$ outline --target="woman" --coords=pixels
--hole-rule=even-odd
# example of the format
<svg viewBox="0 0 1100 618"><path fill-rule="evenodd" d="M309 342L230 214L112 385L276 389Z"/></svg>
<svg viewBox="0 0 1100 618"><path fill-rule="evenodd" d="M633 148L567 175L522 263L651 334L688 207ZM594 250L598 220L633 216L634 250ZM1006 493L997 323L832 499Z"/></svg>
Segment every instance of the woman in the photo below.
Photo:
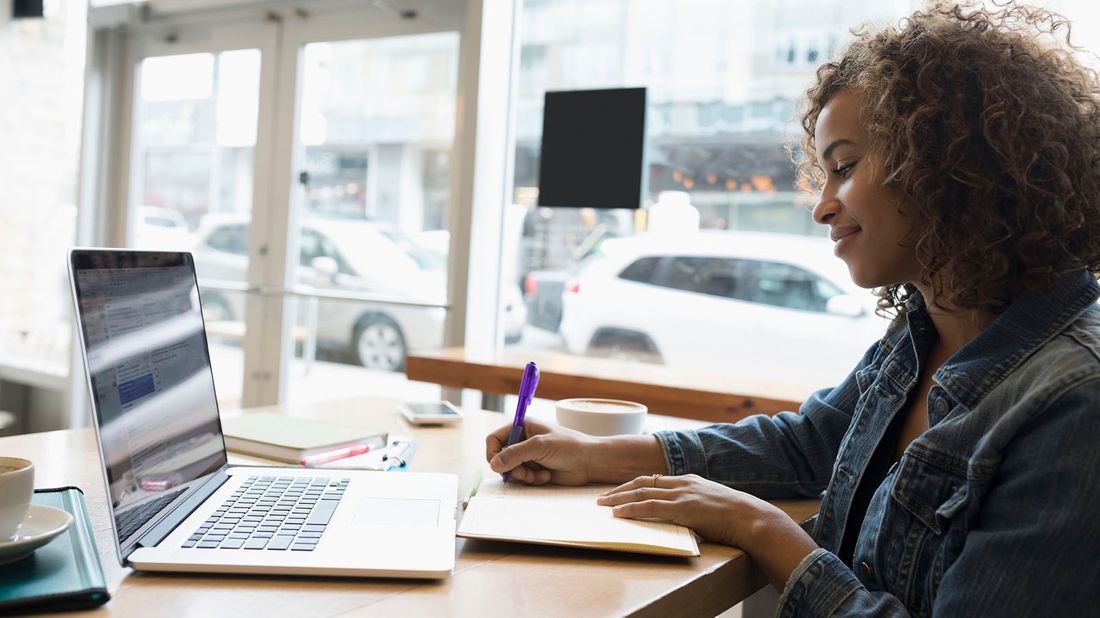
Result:
<svg viewBox="0 0 1100 618"><path fill-rule="evenodd" d="M492 468L526 484L624 483L599 499L620 517L661 518L687 525L709 540L745 548L780 592L780 614L1082 615L1100 608L1100 365L1100 158L1100 97L1095 74L1081 67L1068 51L1039 41L1069 24L1055 15L1015 4L991 10L938 5L914 14L899 27L861 34L838 61L821 66L808 96L800 176L821 193L812 218L829 227L836 251L857 284L878 290L880 308L897 314L884 337L870 348L841 385L814 393L799 411L691 431L599 438L529 421L525 441L503 450L507 426L487 437L487 454ZM762 499L820 495L825 492L812 536Z"/></svg>

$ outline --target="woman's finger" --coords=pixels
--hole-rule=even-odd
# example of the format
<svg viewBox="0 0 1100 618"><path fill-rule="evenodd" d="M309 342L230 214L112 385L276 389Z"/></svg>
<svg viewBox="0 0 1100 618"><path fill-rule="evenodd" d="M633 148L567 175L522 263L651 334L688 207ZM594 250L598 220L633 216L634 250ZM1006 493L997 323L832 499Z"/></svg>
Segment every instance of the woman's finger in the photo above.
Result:
<svg viewBox="0 0 1100 618"><path fill-rule="evenodd" d="M655 487L651 487L643 486L635 489L606 494L597 498L597 504L605 506L615 506L635 502L639 502L652 499L671 500L677 495L678 490Z"/></svg>
<svg viewBox="0 0 1100 618"><path fill-rule="evenodd" d="M667 479L673 477L666 477L660 474L654 474L650 475L640 476L632 480L622 484L600 495L607 496L628 491L632 491L644 487L655 488L661 486L660 484L667 483Z"/></svg>
<svg viewBox="0 0 1100 618"><path fill-rule="evenodd" d="M622 518L644 518L670 520L674 520L674 515L675 503L666 500L653 499L637 502L632 502L616 506L611 509L614 516Z"/></svg>

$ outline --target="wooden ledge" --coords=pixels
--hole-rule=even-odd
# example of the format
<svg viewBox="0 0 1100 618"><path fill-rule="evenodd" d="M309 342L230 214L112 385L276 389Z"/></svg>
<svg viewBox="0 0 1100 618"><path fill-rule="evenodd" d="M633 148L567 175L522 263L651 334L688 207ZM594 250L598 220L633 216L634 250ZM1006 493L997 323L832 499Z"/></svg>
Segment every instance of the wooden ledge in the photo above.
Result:
<svg viewBox="0 0 1100 618"><path fill-rule="evenodd" d="M469 388L497 394L515 394L518 390L524 366L529 359L538 363L541 375L537 393L540 398L598 397L630 400L645 403L653 413L714 422L733 422L756 413L774 414L781 411L797 411L801 403L812 391L812 387L790 383L754 381L750 384L727 375L703 373L635 362L575 356L559 353L513 352L507 350L486 354L467 353L464 348L448 348L436 351L410 353L405 364L408 379L461 388Z"/></svg>

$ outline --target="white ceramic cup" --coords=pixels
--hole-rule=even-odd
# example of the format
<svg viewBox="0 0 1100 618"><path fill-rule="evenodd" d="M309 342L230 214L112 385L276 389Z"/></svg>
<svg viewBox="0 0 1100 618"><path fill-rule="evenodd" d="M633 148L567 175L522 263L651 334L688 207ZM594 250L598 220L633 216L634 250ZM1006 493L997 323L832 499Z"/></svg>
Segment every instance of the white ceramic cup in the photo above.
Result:
<svg viewBox="0 0 1100 618"><path fill-rule="evenodd" d="M595 398L573 398L558 401L556 405L556 417L560 425L592 435L603 436L625 434L639 434L644 426L647 410L644 404L622 400Z"/></svg>
<svg viewBox="0 0 1100 618"><path fill-rule="evenodd" d="M34 468L32 462L25 459L10 457L0 457L0 542L14 538L27 513L33 492L34 482Z"/></svg>

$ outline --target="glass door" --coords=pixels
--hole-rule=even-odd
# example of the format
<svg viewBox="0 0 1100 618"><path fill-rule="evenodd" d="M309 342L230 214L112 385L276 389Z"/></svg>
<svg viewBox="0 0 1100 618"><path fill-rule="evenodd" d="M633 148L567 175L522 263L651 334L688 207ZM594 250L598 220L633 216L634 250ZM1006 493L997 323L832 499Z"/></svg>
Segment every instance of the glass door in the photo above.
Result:
<svg viewBox="0 0 1100 618"><path fill-rule="evenodd" d="M252 24L223 22L195 26L167 23L139 32L135 46L127 244L135 247L191 250L195 255L219 399L223 406L251 406L378 394L409 399L438 399L439 386L409 383L402 373L408 351L441 347L447 307L448 222L462 10L445 6L411 19L386 7L320 3L308 11L274 10L270 18Z"/></svg>
<svg viewBox="0 0 1100 618"><path fill-rule="evenodd" d="M295 256L287 260L294 327L285 333L294 356L287 374L287 398L292 401L360 396L368 393L408 399L439 398L439 386L406 381L403 371L408 351L441 348L447 303L446 290L451 153L455 123L459 41L458 31L378 33L368 37L347 36L352 32L326 32L313 23L313 30L301 40L293 142L294 181L291 210L297 215L287 236Z"/></svg>
<svg viewBox="0 0 1100 618"><path fill-rule="evenodd" d="M149 32L135 43L133 115L126 245L139 249L192 251L195 257L218 397L222 407L241 405L245 361L244 348L246 304L253 286L249 282L249 240L257 170L262 63L271 38L271 27L259 26L211 34L208 29L192 32L174 30L169 37Z"/></svg>

